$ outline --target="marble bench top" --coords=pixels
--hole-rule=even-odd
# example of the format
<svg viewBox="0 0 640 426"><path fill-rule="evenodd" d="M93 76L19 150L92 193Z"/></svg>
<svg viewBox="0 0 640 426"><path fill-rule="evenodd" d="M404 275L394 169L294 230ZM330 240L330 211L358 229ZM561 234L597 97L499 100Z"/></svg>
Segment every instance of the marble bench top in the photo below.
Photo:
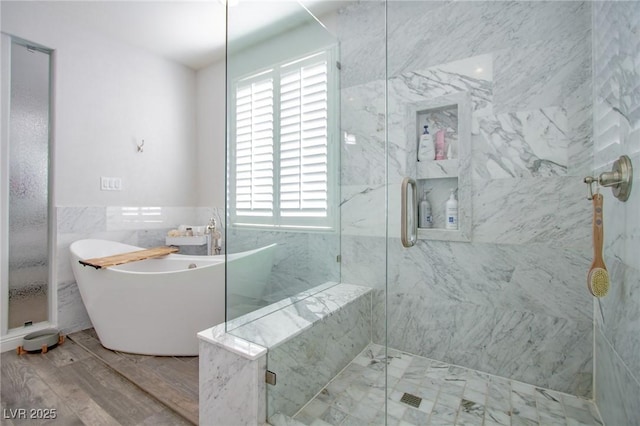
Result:
<svg viewBox="0 0 640 426"><path fill-rule="evenodd" d="M371 288L342 283L326 283L318 287L263 308L231 321L203 331L197 334L200 339L226 348L231 351L250 359L256 359L266 353L267 348L273 348L291 339L310 327L316 322L328 316L362 296L371 292Z"/></svg>

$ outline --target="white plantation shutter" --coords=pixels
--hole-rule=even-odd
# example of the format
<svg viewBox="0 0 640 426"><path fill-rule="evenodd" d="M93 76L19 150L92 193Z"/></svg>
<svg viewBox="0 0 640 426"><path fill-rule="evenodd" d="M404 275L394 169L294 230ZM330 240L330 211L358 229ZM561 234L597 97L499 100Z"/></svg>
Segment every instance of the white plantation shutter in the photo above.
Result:
<svg viewBox="0 0 640 426"><path fill-rule="evenodd" d="M323 54L321 58L313 57L299 63L283 67L280 82L280 214L284 217L328 217L328 88L327 61Z"/></svg>
<svg viewBox="0 0 640 426"><path fill-rule="evenodd" d="M236 140L234 157L235 197L231 204L231 215L236 224L273 226L280 227L313 227L328 228L332 226L331 201L331 183L330 123L329 110L330 97L329 52L323 51L243 79L236 86L234 126Z"/></svg>
<svg viewBox="0 0 640 426"><path fill-rule="evenodd" d="M272 217L274 206L274 119L273 76L261 76L257 78L245 81L237 87L235 123L236 144L235 157L235 187L236 215L241 216L261 216Z"/></svg>

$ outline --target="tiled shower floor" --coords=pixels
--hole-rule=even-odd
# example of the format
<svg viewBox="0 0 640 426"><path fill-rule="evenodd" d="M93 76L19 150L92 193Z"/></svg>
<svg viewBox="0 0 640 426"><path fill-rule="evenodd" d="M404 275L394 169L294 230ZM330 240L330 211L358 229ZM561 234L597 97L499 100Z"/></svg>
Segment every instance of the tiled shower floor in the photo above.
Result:
<svg viewBox="0 0 640 426"><path fill-rule="evenodd" d="M456 366L389 349L388 381L389 395L387 424L395 426L427 425L601 425L602 421L592 401ZM315 426L338 425L385 425L384 405L385 391L384 350L382 346L372 344L357 357L293 418L298 422L285 422ZM418 407L414 408L400 401L405 392L422 398ZM272 421L276 425L282 422Z"/></svg>

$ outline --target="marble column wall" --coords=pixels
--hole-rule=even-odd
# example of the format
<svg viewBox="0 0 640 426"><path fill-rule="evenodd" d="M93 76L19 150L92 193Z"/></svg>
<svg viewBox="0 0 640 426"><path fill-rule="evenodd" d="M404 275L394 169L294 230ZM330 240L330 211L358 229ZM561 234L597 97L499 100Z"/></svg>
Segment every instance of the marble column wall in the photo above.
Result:
<svg viewBox="0 0 640 426"><path fill-rule="evenodd" d="M611 191L604 188L604 257L610 276L610 290L608 295L601 299L602 309L596 306L595 398L605 424L640 424L640 411L637 406L640 393L640 265L638 261L640 250L640 144L640 2L597 2L593 4L594 42L593 48L595 97L594 110L594 170L596 174L611 170L612 162L621 155L629 155L635 169L631 195L626 203L615 199Z"/></svg>
<svg viewBox="0 0 640 426"><path fill-rule="evenodd" d="M592 395L593 353L592 301L586 290L585 279L590 262L590 207L582 177L590 172L593 159L591 84L591 4L581 2L388 2L386 13L388 41L385 75L384 3L364 2L345 7L338 15L342 70L342 130L356 136L356 145L342 145L342 281L374 287L374 342L385 343L385 294L388 345L398 349L580 396ZM420 240L412 249L404 249L399 242L399 187L403 176L415 176L416 137L406 129L406 105L462 92L469 94L472 107L471 158L460 161L471 173L472 242Z"/></svg>

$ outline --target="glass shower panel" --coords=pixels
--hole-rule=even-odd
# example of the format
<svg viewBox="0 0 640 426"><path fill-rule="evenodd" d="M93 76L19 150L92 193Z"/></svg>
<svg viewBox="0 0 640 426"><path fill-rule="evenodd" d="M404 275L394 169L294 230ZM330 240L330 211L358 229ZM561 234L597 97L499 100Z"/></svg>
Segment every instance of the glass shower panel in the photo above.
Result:
<svg viewBox="0 0 640 426"><path fill-rule="evenodd" d="M267 387L267 420L274 425L286 424L290 416L311 423L312 417L337 424L363 421L358 414L383 423L386 415L386 278L387 202L386 5L385 1L309 2L311 12L300 5L304 2L243 2L227 8L227 219L226 236L227 266L227 332L266 347L270 383ZM261 24L275 15L279 17L273 25ZM355 405L347 405L354 395L361 396Z"/></svg>
<svg viewBox="0 0 640 426"><path fill-rule="evenodd" d="M11 50L11 97L9 135L9 223L8 236L9 320L10 329L48 320L48 293L49 271L48 250L49 244L48 219L49 153L49 54L37 49L13 42Z"/></svg>
<svg viewBox="0 0 640 426"><path fill-rule="evenodd" d="M592 87L619 88L616 84L592 85L592 2L506 2L391 1L387 3L389 203L387 330L390 365L411 365L404 373L390 367L388 393L393 404L400 404L405 393L422 398L417 408L405 405L402 419L387 416L390 424L414 416L410 423L482 424L498 406L502 392L520 392L515 382L589 399L593 390L593 300L585 285L591 254L591 205L587 200L583 176L591 174L594 160ZM407 249L400 244L399 189L405 176L417 180L421 200L426 197L432 208L432 226L419 228L417 245ZM427 125L435 153L429 158L418 155L418 146ZM447 220L451 191L457 200L457 223ZM511 413L527 410L525 402L512 400ZM441 403L437 392L455 395L454 404ZM606 118L618 123L618 118L607 110ZM603 144L612 144L608 128ZM606 41L607 56L616 50ZM607 20L605 28L618 28Z"/></svg>
<svg viewBox="0 0 640 426"><path fill-rule="evenodd" d="M337 47L336 39L297 2L284 1L280 2L243 1L228 7L227 74L227 210L226 221L227 287L226 320L232 320L252 312L258 317L265 315L265 307L294 297L299 298L335 284L340 279L339 174ZM235 328L236 323L227 323L228 329Z"/></svg>

